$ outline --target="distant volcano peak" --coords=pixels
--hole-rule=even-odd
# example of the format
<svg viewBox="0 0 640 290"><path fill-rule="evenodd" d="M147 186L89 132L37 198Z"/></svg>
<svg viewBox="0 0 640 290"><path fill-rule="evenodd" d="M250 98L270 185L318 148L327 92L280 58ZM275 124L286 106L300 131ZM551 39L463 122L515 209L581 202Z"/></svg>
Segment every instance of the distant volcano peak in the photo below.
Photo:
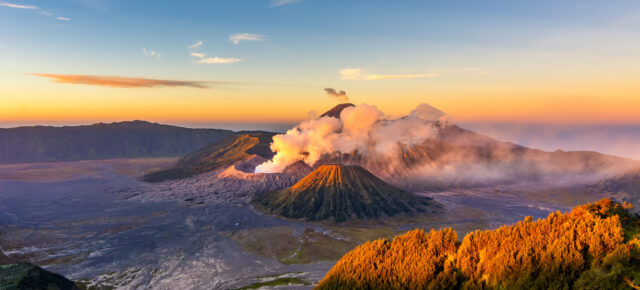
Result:
<svg viewBox="0 0 640 290"><path fill-rule="evenodd" d="M342 111L346 108L355 106L354 104L350 103L344 103L337 105L320 116L321 117L329 117L340 118L340 115Z"/></svg>

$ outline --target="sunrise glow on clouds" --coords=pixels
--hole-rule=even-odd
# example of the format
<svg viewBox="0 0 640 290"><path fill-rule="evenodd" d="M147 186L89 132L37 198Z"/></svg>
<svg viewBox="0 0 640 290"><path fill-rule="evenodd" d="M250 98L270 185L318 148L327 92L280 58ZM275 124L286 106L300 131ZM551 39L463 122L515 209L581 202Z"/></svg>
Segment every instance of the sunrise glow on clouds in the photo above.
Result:
<svg viewBox="0 0 640 290"><path fill-rule="evenodd" d="M51 74L35 73L31 75L52 79L55 83L90 85L110 87L129 88L141 88L160 87L164 86L171 87L177 87L181 86L183 87L206 88L204 84L199 82L151 79L137 78L131 78L111 76L100 76L78 75L67 75Z"/></svg>
<svg viewBox="0 0 640 290"><path fill-rule="evenodd" d="M400 79L409 79L420 78L435 77L439 75L438 73L431 73L409 74L386 74L382 75L378 74L363 74L361 69L357 68L348 68L340 71L340 74L343 80L377 80Z"/></svg>

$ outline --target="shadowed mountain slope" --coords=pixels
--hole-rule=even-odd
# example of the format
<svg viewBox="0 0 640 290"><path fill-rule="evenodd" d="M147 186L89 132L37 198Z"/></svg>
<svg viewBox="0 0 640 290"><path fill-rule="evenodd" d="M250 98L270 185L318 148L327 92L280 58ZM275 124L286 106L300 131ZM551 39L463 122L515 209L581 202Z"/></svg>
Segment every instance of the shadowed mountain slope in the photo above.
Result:
<svg viewBox="0 0 640 290"><path fill-rule="evenodd" d="M2 251L1 249L0 252L0 265L3 265L15 263L15 261L9 257L5 255Z"/></svg>
<svg viewBox="0 0 640 290"><path fill-rule="evenodd" d="M635 205L640 205L640 169L635 169L614 177L605 179L588 187L589 191L608 193L617 200L629 202ZM635 210L640 212L640 207L636 207Z"/></svg>
<svg viewBox="0 0 640 290"><path fill-rule="evenodd" d="M404 214L427 213L437 212L441 206L429 198L420 197L395 187L386 183L360 166L330 165L323 165L289 188L264 194L254 199L253 203L265 211L289 218L310 220L311 221L328 220L340 222L355 218L360 219L377 218Z"/></svg>
<svg viewBox="0 0 640 290"><path fill-rule="evenodd" d="M346 108L355 106L353 105L355 104L348 103L345 103L337 105L336 106L324 113L319 117L323 117L327 116L329 117L340 118L341 112Z"/></svg>
<svg viewBox="0 0 640 290"><path fill-rule="evenodd" d="M259 156L265 159L271 159L273 154L269 148L274 133L262 132L257 132L232 136L184 156L176 163L175 167L148 174L144 176L144 180L150 182L158 182L168 180L186 178L202 173L227 167L242 161L246 161L255 156Z"/></svg>
<svg viewBox="0 0 640 290"><path fill-rule="evenodd" d="M74 282L62 276L45 270L32 264L22 263L16 264L0 265L0 289L6 290L31 289L66 290L79 289Z"/></svg>
<svg viewBox="0 0 640 290"><path fill-rule="evenodd" d="M636 194L640 195L640 169L636 169L615 177L609 178L601 181L590 187L596 190L607 192L622 192Z"/></svg>
<svg viewBox="0 0 640 290"><path fill-rule="evenodd" d="M55 127L47 126L37 126L0 129L0 164L104 159L117 158L180 156L235 134L233 131L216 129L195 129L185 128L141 121L130 121L106 124L101 123L92 125Z"/></svg>

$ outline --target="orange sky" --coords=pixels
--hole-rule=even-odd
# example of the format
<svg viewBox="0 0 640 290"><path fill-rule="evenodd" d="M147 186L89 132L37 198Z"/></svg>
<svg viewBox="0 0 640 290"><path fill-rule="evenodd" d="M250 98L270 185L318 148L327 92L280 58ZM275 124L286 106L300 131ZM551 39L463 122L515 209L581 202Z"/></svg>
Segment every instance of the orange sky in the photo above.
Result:
<svg viewBox="0 0 640 290"><path fill-rule="evenodd" d="M87 85L62 84L31 76L19 76L17 82L0 81L5 95L0 101L0 123L35 123L62 122L84 123L117 121L137 119L170 123L242 122L294 122L307 118L309 111L321 112L340 102L325 95L322 86L255 85L235 84L209 88L177 87L139 88L121 88ZM361 81L349 85L348 94L352 103L371 103L390 115L396 117L406 114L419 103L428 103L448 113L454 121L467 122L480 121L566 123L640 123L640 99L635 92L640 92L640 86L631 84L588 84L581 86L570 84L564 86L547 84L536 87L529 84L506 86L494 85L488 76L484 84L477 79L465 86L450 85L447 79L370 81Z"/></svg>

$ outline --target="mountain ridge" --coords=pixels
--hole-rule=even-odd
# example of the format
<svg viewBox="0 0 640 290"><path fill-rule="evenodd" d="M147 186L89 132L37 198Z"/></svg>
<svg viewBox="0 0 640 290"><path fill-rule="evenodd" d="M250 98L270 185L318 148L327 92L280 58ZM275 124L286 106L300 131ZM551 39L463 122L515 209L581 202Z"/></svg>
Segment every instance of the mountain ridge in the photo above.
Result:
<svg viewBox="0 0 640 290"><path fill-rule="evenodd" d="M135 120L131 121L75 126L25 126L9 128L0 128L0 164L6 164L84 160L92 160L118 158L163 157L180 156L237 133L232 131L220 129L194 129Z"/></svg>

